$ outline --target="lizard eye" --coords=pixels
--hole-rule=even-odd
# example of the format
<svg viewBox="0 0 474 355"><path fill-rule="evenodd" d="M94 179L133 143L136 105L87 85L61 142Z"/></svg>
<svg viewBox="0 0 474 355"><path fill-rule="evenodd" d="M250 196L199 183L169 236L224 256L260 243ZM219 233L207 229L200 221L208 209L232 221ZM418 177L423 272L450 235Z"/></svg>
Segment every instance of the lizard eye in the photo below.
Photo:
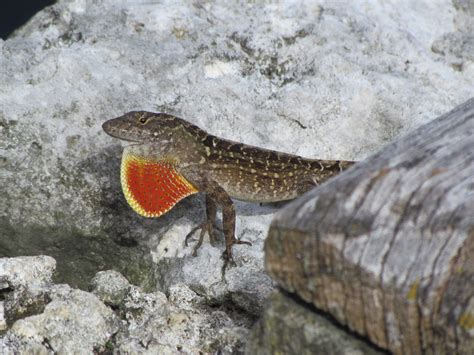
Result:
<svg viewBox="0 0 474 355"><path fill-rule="evenodd" d="M140 116L142 117L139 117L139 122L143 124L146 124L147 120L148 122L148 117L144 116Z"/></svg>

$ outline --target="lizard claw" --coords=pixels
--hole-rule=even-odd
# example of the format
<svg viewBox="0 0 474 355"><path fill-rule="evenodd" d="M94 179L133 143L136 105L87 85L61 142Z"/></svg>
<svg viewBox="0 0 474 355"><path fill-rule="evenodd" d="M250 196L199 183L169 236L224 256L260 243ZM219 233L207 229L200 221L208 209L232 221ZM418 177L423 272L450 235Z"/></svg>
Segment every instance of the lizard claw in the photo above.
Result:
<svg viewBox="0 0 474 355"><path fill-rule="evenodd" d="M232 245L235 244L243 244L247 245L252 246L252 243L251 242L238 239L234 239L232 243Z"/></svg>
<svg viewBox="0 0 474 355"><path fill-rule="evenodd" d="M222 277L225 278L225 273L228 267L235 267L236 263L233 257L232 250L232 245L237 244L243 244L247 245L252 246L251 242L246 241L239 239L235 239L235 238L226 246L226 250L223 252L222 257L224 261L222 268Z"/></svg>
<svg viewBox="0 0 474 355"><path fill-rule="evenodd" d="M229 265L232 266L236 266L236 265L235 261L231 252L230 256L229 253L226 251L225 250L222 254L222 259L224 260L224 264L225 266Z"/></svg>
<svg viewBox="0 0 474 355"><path fill-rule="evenodd" d="M225 276L227 268L230 267L235 267L236 265L234 258L233 260L232 252L229 253L227 250L225 250L222 255L222 259L224 260L221 271L221 275L223 280L225 280Z"/></svg>
<svg viewBox="0 0 474 355"><path fill-rule="evenodd" d="M184 244L185 244L186 248L188 245L188 241L198 229L203 228L202 224L195 227L186 235Z"/></svg>
<svg viewBox="0 0 474 355"><path fill-rule="evenodd" d="M210 238L210 242L212 246L215 246L217 239L214 232L214 228L220 230L218 231L222 231L221 229L213 225L212 221L207 221L195 227L186 235L185 239L185 243L184 243L186 247L188 246L188 242L196 231L200 229L201 229L200 235L197 243L193 249L192 255L197 257L197 251L201 246L203 242L206 231L208 233Z"/></svg>
<svg viewBox="0 0 474 355"><path fill-rule="evenodd" d="M231 241L226 247L226 249L223 254L223 259L225 260L225 264L231 264L231 266L235 266L236 265L234 259L233 261L232 247L233 245L238 244L243 244L247 245L252 246L251 242L246 241L239 239L235 239L235 238L231 240Z"/></svg>

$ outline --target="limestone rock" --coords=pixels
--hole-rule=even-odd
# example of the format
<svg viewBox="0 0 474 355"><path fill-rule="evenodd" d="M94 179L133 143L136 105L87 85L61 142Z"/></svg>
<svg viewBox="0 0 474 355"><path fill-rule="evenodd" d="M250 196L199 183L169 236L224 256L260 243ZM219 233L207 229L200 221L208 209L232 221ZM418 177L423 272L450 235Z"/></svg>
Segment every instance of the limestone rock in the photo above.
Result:
<svg viewBox="0 0 474 355"><path fill-rule="evenodd" d="M378 153L292 203L278 213L272 224L266 244L266 269L279 285L334 316L339 322L369 339L376 344L397 354L445 353L470 354L474 353L474 221L472 213L474 209L474 98L385 148Z"/></svg>
<svg viewBox="0 0 474 355"><path fill-rule="evenodd" d="M453 4L456 10L455 15L453 19L454 29L443 34L434 40L431 47L432 51L438 55L440 59L452 66L454 70L462 71L469 79L474 80L474 5L474 1L470 0L452 0Z"/></svg>
<svg viewBox="0 0 474 355"><path fill-rule="evenodd" d="M323 1L301 5L252 3L223 4L207 2L190 5L151 2L60 0L41 12L6 41L0 41L0 249L2 256L45 254L56 258L59 280L84 289L95 272L110 269L118 270L135 284L155 289L155 280L162 280L163 290L174 282L155 265L161 263L169 265L164 270L181 276L179 280L185 282L192 278L192 289L204 291L208 298L223 299L230 293L240 305L255 310L261 308L261 301L250 303L253 297L263 299L271 284L262 271L263 243L270 219L277 208L239 204L237 211L237 235L254 242L252 248L237 248L236 259L241 268L227 279L228 285L220 281L220 254L206 247L200 252L199 273L208 266L208 256L212 254L208 272L200 279L187 271L196 269L197 261L190 257L193 247L183 248L184 236L204 218L202 200L198 197L189 197L160 219L147 220L137 215L127 206L120 190L119 177L120 144L101 132L102 121L133 109L172 112L217 135L247 143L311 157L361 159L398 135L428 121L472 95L474 85L466 64L457 71L432 50L432 43L445 34L458 32L455 22L464 7L456 10L451 2L419 1L415 3L353 1L348 5L341 2ZM258 284L265 285L257 296L251 291ZM251 265L248 273L245 264Z"/></svg>
<svg viewBox="0 0 474 355"><path fill-rule="evenodd" d="M263 244L271 219L279 206L237 203L237 237L251 241L253 246L235 246L236 267L221 275L223 245L214 248L206 241L195 259L191 256L193 245L184 247L184 236L205 217L202 196L188 197L159 219L145 219L135 214L125 203L119 181L121 145L101 131L103 121L135 109L169 112L184 118L214 134L258 146L316 158L362 159L387 142L429 120L471 96L474 88L467 64L455 69L441 54L432 51L433 42L447 33L459 31L454 22L460 13L450 1L380 2L352 1L349 5L329 0L302 4L232 3L198 2L191 4L166 2L60 0L37 15L7 40L0 43L0 256L48 254L57 260L57 280L85 290L95 273L114 268L144 292L167 294L177 283L184 283L208 305L238 309L250 318L259 313L273 285L263 269ZM127 292L108 288L96 291L108 304L119 302ZM234 339L231 331L221 338Z"/></svg>
<svg viewBox="0 0 474 355"><path fill-rule="evenodd" d="M0 258L0 291L3 297L2 307L4 320L0 328L5 329L8 323L11 325L14 321L29 315L40 313L43 311L46 304L50 302L50 298L45 292L46 287L52 284L52 277L56 266L56 262L53 258L46 256L38 256L36 257Z"/></svg>
<svg viewBox="0 0 474 355"><path fill-rule="evenodd" d="M110 270L101 272L95 275L90 286L92 293L72 288L67 285L57 285L51 282L50 278L54 268L54 259L40 256L5 259L0 259L0 280L9 280L8 287L3 289L2 293L7 295L4 303L10 302L9 312L16 315L16 319L10 318L8 325L4 320L0 341L0 353L33 353L43 354L58 353L62 354L77 353L128 353L171 354L218 353L229 354L242 353L249 329L255 319L244 312L220 305L209 305L204 297L201 297L184 284L176 284L169 288L169 296L157 291L148 293L136 286L132 285L118 272ZM22 312L23 303L8 301L11 294L22 296L21 300L38 300L32 290L39 288L47 300L33 312Z"/></svg>
<svg viewBox="0 0 474 355"><path fill-rule="evenodd" d="M176 283L183 283L189 286L192 290L205 298L208 303L219 304L231 302L236 306L255 316L261 312L266 299L273 289L273 283L263 269L262 231L256 238L252 234L265 229L265 225L270 225L271 215L261 216L247 216L248 222L247 228L253 228L251 232L245 235L245 239L253 243L252 248L244 245L234 247L233 251L236 265L223 271L224 262L222 256L224 248L224 243L219 243L217 247L211 246L208 241L199 249L197 257L186 256L188 249L178 251L173 256L173 253L163 254L159 250L156 254L156 281L158 289L165 292ZM172 233L163 237L160 249L171 244L168 240L172 237ZM178 244L174 250L179 250L182 244ZM261 210L269 210L270 208L261 207ZM184 239L184 233L180 239ZM168 250L173 250L171 246Z"/></svg>
<svg viewBox="0 0 474 355"><path fill-rule="evenodd" d="M0 288L3 289L10 288L15 289L21 286L30 288L47 286L51 284L54 271L56 267L56 262L52 257L46 256L24 256L26 257L8 258L0 258Z"/></svg>
<svg viewBox="0 0 474 355"><path fill-rule="evenodd" d="M16 350L22 352L28 351L33 347L42 345L49 350L61 353L67 353L72 351L85 353L95 351L105 350L105 344L118 330L120 322L111 309L107 307L94 296L84 291L71 289L67 286L62 285L55 287L49 295L52 299L41 314L32 316L16 321L6 335L4 340L8 344L16 343Z"/></svg>
<svg viewBox="0 0 474 355"><path fill-rule="evenodd" d="M115 334L112 346L115 351L122 353L174 354L178 352L187 354L220 352L225 354L229 354L242 351L244 344L252 319L243 313L210 306L206 303L205 298L198 295L187 286L179 283L169 288L169 297L160 292L145 293L139 288L130 284L126 287L114 288L109 286L111 280L118 278L117 272L107 271L95 276L93 282L92 291L101 295L106 300L123 298L120 302L114 305L114 309L123 321L123 325L120 331ZM126 285L120 280L121 286ZM110 291L105 294L104 290Z"/></svg>
<svg viewBox="0 0 474 355"><path fill-rule="evenodd" d="M103 302L108 305L117 306L122 303L131 286L127 279L123 275L116 271L112 270L102 271L97 273L90 283L90 288L95 295Z"/></svg>
<svg viewBox="0 0 474 355"><path fill-rule="evenodd" d="M0 339L0 353L29 353L33 352L42 354L51 353L88 353L105 350L107 341L118 331L120 324L118 317L95 296L84 291L73 289L66 285L54 285L51 280L55 267L55 260L50 257L40 256L34 257L0 258L0 278L4 286L2 293L6 294L4 303L6 320L9 327Z"/></svg>

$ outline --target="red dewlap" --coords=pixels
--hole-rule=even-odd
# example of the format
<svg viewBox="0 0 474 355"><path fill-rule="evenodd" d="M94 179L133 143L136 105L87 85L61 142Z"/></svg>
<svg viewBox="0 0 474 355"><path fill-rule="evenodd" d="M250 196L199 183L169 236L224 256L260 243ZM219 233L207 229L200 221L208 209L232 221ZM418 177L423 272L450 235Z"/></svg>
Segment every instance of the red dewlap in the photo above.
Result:
<svg viewBox="0 0 474 355"><path fill-rule="evenodd" d="M126 197L129 203L139 214L149 217L157 217L165 213L169 210L179 201L189 195L197 192L197 190L179 174L171 163L163 161L153 162L147 161L139 158L133 157L126 162L125 171L125 180L128 190L124 192L131 195Z"/></svg>

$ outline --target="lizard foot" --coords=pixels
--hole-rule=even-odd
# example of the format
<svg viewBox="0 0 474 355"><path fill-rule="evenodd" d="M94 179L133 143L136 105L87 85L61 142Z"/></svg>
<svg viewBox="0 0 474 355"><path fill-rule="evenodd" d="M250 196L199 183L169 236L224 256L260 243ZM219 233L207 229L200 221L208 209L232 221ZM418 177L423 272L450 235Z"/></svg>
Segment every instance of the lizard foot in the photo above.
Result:
<svg viewBox="0 0 474 355"><path fill-rule="evenodd" d="M197 256L197 251L201 246L203 242L206 231L208 233L210 238L210 242L212 246L215 246L217 239L214 232L214 228L220 231L222 231L221 229L213 225L212 221L207 221L197 226L190 231L185 238L185 244L186 248L188 246L188 242L189 240L197 230L201 229L199 239L193 250L192 256Z"/></svg>
<svg viewBox="0 0 474 355"><path fill-rule="evenodd" d="M226 245L226 250L223 252L222 257L224 261L221 272L223 280L224 278L225 280L225 273L227 269L227 267L232 267L236 266L236 264L233 258L232 249L232 245L237 244L245 244L250 246L252 245L250 242L233 238L231 242Z"/></svg>
<svg viewBox="0 0 474 355"><path fill-rule="evenodd" d="M233 260L232 250L232 246L236 244L243 244L247 245L252 246L251 242L245 241L240 239L233 238L230 242L226 243L226 249L223 254L223 257L226 262L235 265L235 263Z"/></svg>

